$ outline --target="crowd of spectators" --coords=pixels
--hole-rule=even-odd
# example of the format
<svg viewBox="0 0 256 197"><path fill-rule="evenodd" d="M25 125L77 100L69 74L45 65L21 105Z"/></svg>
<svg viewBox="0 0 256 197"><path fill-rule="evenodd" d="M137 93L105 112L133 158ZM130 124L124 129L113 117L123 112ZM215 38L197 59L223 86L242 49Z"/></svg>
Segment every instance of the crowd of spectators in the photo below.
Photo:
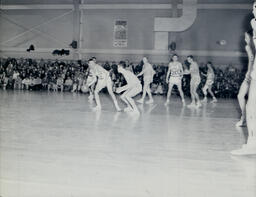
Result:
<svg viewBox="0 0 256 197"><path fill-rule="evenodd" d="M87 92L87 89L84 89L89 72L87 62L83 61L72 61L50 60L19 59L10 58L6 59L0 59L0 88L4 89L25 90L69 91L70 92ZM238 92L245 73L235 67L229 66L215 66L214 70L215 72L215 82L213 86L213 90L217 97L230 98L235 98ZM154 64L153 67L156 72L151 87L152 93L163 95L167 93L168 86L165 81L168 67L164 64ZM100 64L109 71L115 87L119 87L125 83L125 81L122 75L118 74L116 68L116 62L104 62ZM127 69L131 70L133 73L138 74L142 69L142 64L140 63L135 64L126 60ZM184 74L183 81L183 88L185 95L189 96L190 94L189 88L190 76ZM205 76L201 76L202 80L201 81L200 88L205 84ZM206 73L206 67L202 65L200 68L200 72ZM201 89L197 92L203 96Z"/></svg>

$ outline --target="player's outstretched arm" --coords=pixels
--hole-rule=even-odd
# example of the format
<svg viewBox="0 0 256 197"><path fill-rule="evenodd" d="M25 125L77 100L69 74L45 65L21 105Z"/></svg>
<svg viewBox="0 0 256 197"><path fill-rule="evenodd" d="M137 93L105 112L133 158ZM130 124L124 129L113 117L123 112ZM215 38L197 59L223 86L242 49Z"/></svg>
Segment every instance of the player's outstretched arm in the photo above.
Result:
<svg viewBox="0 0 256 197"><path fill-rule="evenodd" d="M128 88L129 90L129 85L127 85L117 88L116 89L116 93L120 93L127 90Z"/></svg>

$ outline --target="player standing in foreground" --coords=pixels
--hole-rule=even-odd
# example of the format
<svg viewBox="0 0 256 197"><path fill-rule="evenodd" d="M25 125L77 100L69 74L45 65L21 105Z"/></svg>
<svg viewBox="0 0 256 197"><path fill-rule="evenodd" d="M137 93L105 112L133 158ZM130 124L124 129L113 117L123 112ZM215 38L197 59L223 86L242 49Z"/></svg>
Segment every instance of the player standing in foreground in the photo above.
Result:
<svg viewBox="0 0 256 197"><path fill-rule="evenodd" d="M251 76L250 76L252 69L252 65L254 60L254 56L251 47L251 40L250 36L246 31L245 34L245 40L246 44L245 49L247 53L248 57L248 69L244 79L240 87L239 91L238 96L237 96L241 111L241 116L240 120L236 123L236 126L240 127L245 125L246 123L246 101L245 97L248 93L250 85L251 80Z"/></svg>
<svg viewBox="0 0 256 197"><path fill-rule="evenodd" d="M247 143L243 145L241 149L232 151L231 153L235 155L247 155L256 154L256 123L255 125L256 119L256 107L255 109L256 103L256 58L254 58L254 62L253 62L250 75L251 79L248 96L248 101L246 105L246 117L248 132L248 136ZM253 5L253 11L254 17L251 21L251 26L253 30L253 37L254 49L256 46L256 18L255 20L256 14L256 2L254 2Z"/></svg>

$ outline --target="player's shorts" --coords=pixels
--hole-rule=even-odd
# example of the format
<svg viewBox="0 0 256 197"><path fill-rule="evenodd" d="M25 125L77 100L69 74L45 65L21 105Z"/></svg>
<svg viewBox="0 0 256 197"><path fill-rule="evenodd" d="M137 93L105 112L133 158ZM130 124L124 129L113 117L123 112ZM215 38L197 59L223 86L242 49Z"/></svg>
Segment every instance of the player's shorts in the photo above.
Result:
<svg viewBox="0 0 256 197"><path fill-rule="evenodd" d="M192 77L191 79L191 83L190 81L191 85L192 85L192 84L196 86L198 86L200 84L201 80L199 76L195 76L197 77Z"/></svg>
<svg viewBox="0 0 256 197"><path fill-rule="evenodd" d="M139 82L138 84L136 84L130 88L126 91L126 94L129 94L129 96L133 97L139 94L142 90L142 86Z"/></svg>
<svg viewBox="0 0 256 197"><path fill-rule="evenodd" d="M144 79L143 77L144 84L149 84L153 82L153 80L152 76L144 76Z"/></svg>
<svg viewBox="0 0 256 197"><path fill-rule="evenodd" d="M113 86L112 85L112 81L109 75L107 75L103 78L98 78L97 85L96 84L96 89L100 90L108 86L109 85Z"/></svg>
<svg viewBox="0 0 256 197"><path fill-rule="evenodd" d="M210 79L208 79L207 78L206 83L205 85L209 86L213 85L214 81Z"/></svg>
<svg viewBox="0 0 256 197"><path fill-rule="evenodd" d="M175 77L171 76L169 79L169 84L180 85L181 83L181 79L183 78L179 77Z"/></svg>
<svg viewBox="0 0 256 197"><path fill-rule="evenodd" d="M94 78L92 76L88 76L87 79L86 83L89 84L93 81Z"/></svg>
<svg viewBox="0 0 256 197"><path fill-rule="evenodd" d="M134 85L134 89L137 91L134 91L138 94L142 91L142 87L141 83L138 83L135 87Z"/></svg>

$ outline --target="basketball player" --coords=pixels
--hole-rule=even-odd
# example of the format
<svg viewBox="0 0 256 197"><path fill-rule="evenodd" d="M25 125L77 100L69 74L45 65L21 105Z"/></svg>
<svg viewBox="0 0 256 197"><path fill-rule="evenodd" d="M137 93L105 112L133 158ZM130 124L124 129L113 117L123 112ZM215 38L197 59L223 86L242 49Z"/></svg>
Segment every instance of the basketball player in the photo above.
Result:
<svg viewBox="0 0 256 197"><path fill-rule="evenodd" d="M89 87L97 81L96 87L95 88L94 93L96 104L95 110L101 110L101 105L99 97L99 93L103 88L107 87L109 93L112 98L113 101L117 111L121 111L121 110L117 102L117 100L113 92L112 87L112 83L111 79L109 75L109 72L99 65L95 63L96 62L92 59L91 59L87 62L89 62L89 67L91 71L93 79L88 85Z"/></svg>
<svg viewBox="0 0 256 197"><path fill-rule="evenodd" d="M248 132L248 138L247 143L243 145L241 149L232 151L231 153L235 155L243 155L256 154L256 123L255 125L256 119L256 108L255 110L256 102L256 58L254 58L254 59L251 70L250 76L249 76L251 80L250 83L248 94L248 101L246 105L246 117ZM256 46L256 20L254 17L251 21L251 25L253 30L253 37L254 49ZM253 7L253 12L255 18L256 16L256 2L254 2Z"/></svg>
<svg viewBox="0 0 256 197"><path fill-rule="evenodd" d="M94 94L95 86L97 82L97 80L95 80L95 82L90 85L89 88L89 95L88 100L91 101L94 99ZM87 79L88 81L93 80L93 76L95 76L92 72L92 71L90 68ZM91 59L93 60L96 65L96 57L92 57Z"/></svg>
<svg viewBox="0 0 256 197"><path fill-rule="evenodd" d="M143 68L141 72L137 75L138 77L142 75L143 75L144 86L143 87L143 93L141 99L137 100L137 102L142 103L143 105L146 94L147 93L149 97L149 100L145 103L148 104L152 104L154 101L151 92L150 85L153 81L153 77L155 73L155 72L152 66L148 61L146 57L144 57L143 60Z"/></svg>
<svg viewBox="0 0 256 197"><path fill-rule="evenodd" d="M250 77L254 56L251 47L251 40L250 36L246 31L245 33L245 40L246 44L245 49L247 53L248 57L248 69L244 79L240 87L239 91L238 96L237 96L241 111L241 116L240 120L236 123L236 126L240 127L245 125L246 123L246 102L245 97L248 93L251 79Z"/></svg>
<svg viewBox="0 0 256 197"><path fill-rule="evenodd" d="M255 125L256 119L256 107L255 109L256 103L256 60L254 57L254 61L252 66L250 75L251 79L249 90L248 101L246 105L246 116L248 132L248 138L246 146L244 151L249 154L256 154L256 123ZM251 25L253 30L253 37L254 49L256 46L256 20L254 17L251 21ZM253 12L255 18L256 16L256 2L254 2L253 7Z"/></svg>
<svg viewBox="0 0 256 197"><path fill-rule="evenodd" d="M203 75L207 77L206 82L203 88L202 88L204 96L203 102L207 102L207 89L208 91L212 97L213 98L212 103L217 102L217 100L213 92L212 91L212 84L213 86L215 76L214 71L212 67L212 63L211 62L207 62L207 74L201 73Z"/></svg>
<svg viewBox="0 0 256 197"><path fill-rule="evenodd" d="M191 75L190 88L191 97L192 101L190 105L187 106L189 107L201 107L202 105L201 103L198 95L197 92L198 87L201 81L200 75L199 72L199 68L197 62L195 62L193 56L191 55L187 57L187 60L190 65L190 66L189 70L185 70L184 73L185 74L189 74Z"/></svg>
<svg viewBox="0 0 256 197"><path fill-rule="evenodd" d="M178 55L176 54L175 53L172 57L172 61L170 62L168 66L168 70L166 78L166 83L168 84L168 88L167 99L165 105L169 104L169 97L170 99L172 89L174 85L176 85L180 94L182 101L183 105L185 106L184 94L182 89L182 85L183 69L182 65L178 60ZM170 79L169 77L170 74Z"/></svg>
<svg viewBox="0 0 256 197"><path fill-rule="evenodd" d="M121 96L120 98L127 104L127 108L126 108L123 110L127 112L129 111L134 112L138 114L140 113L133 99L133 97L140 93L142 90L142 86L138 78L129 70L125 69L126 65L125 66L125 62L121 61L118 65L118 72L122 74L125 79L127 83L127 84L123 86L116 89L116 93L119 93L124 92Z"/></svg>

